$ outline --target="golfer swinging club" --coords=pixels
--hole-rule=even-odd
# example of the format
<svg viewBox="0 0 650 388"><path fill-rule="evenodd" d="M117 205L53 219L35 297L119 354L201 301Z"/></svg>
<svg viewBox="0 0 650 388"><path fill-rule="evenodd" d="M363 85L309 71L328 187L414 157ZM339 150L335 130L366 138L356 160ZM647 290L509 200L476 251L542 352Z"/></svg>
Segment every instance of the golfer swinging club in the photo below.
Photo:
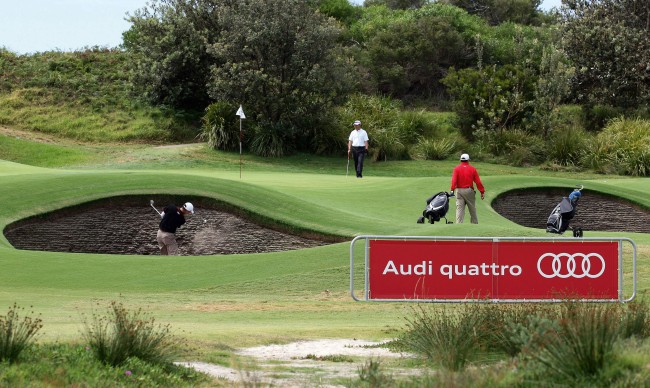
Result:
<svg viewBox="0 0 650 388"><path fill-rule="evenodd" d="M166 206L161 214L162 219L160 223L156 238L160 248L161 255L176 255L178 252L178 246L175 235L176 229L178 228L186 222L185 217L186 214L194 214L194 210L193 206L189 201L181 207L177 207L176 205L170 205Z"/></svg>

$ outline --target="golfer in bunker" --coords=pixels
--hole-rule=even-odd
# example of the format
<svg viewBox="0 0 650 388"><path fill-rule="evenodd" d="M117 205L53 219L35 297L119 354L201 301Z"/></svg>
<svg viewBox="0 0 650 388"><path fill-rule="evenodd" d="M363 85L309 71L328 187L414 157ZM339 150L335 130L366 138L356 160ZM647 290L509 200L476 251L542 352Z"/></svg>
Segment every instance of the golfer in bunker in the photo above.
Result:
<svg viewBox="0 0 650 388"><path fill-rule="evenodd" d="M182 207L178 207L175 205L169 205L164 208L161 214L162 219L159 225L159 229L157 233L157 239L160 249L161 255L176 255L178 252L178 246L175 235L176 230L186 222L185 215L194 213L193 205L189 202L186 202Z"/></svg>

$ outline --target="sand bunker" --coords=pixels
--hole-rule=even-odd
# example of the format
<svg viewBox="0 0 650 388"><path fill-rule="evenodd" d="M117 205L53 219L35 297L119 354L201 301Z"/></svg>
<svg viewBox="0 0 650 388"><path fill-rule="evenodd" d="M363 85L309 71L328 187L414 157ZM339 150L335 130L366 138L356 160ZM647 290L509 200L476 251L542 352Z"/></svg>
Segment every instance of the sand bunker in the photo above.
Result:
<svg viewBox="0 0 650 388"><path fill-rule="evenodd" d="M576 227L586 230L625 232L650 233L650 211L621 198L608 196L587 190L583 190L581 199L578 204L576 214L570 225ZM520 225L533 228L546 229L546 222L553 209L561 200L563 196L567 196L572 190L565 188L541 188L528 190L513 190L499 196L491 205L499 214Z"/></svg>
<svg viewBox="0 0 650 388"><path fill-rule="evenodd" d="M156 238L160 216L150 207L148 198L125 197L108 199L79 206L73 209L64 209L42 216L20 221L10 225L4 231L5 237L16 249L63 252L125 254L158 255L159 251ZM192 200L196 207L196 213L188 217L185 225L178 229L176 233L180 255L244 254L283 251L308 248L327 244L333 238L308 238L261 226L244 218L226 211L202 206L199 201ZM182 200L174 202L155 200L159 211L167 203L176 203L183 204Z"/></svg>

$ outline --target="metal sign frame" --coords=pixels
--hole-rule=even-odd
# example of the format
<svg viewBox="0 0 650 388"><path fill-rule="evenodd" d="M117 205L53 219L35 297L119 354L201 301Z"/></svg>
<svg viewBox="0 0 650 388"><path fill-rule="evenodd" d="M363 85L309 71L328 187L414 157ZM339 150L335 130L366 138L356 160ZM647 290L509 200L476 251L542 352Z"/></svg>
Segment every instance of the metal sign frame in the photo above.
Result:
<svg viewBox="0 0 650 388"><path fill-rule="evenodd" d="M524 302L551 303L563 302L567 299L511 299L489 298L441 299L374 299L369 297L369 273L370 247L369 240L405 240L448 241L465 242L463 241L484 241L494 243L504 241L529 242L579 242L583 241L602 242L618 242L618 299L579 299L574 301L587 302L614 302L627 303L635 299L637 292L637 248L635 242L628 238L583 238L572 240L565 238L539 238L517 237L458 237L436 236L397 236L363 235L353 238L350 247L350 291L352 298L356 301L385 302L425 302L448 303L465 303L469 302L480 303L520 303ZM360 299L355 293L355 259L355 244L362 241L365 245L364 252L364 282L363 295ZM627 241L633 248L632 261L632 294L625 300L624 291L623 246Z"/></svg>

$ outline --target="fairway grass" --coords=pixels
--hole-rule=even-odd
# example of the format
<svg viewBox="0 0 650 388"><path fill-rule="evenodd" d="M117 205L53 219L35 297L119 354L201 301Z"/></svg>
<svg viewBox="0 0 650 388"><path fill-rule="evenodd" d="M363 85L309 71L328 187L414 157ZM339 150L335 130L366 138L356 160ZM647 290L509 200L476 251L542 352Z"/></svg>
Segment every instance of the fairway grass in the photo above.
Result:
<svg viewBox="0 0 650 388"><path fill-rule="evenodd" d="M299 155L284 159L265 160L246 155L240 179L239 154L214 152L199 144L178 147L113 146L114 152L102 148L89 157L84 145L53 160L23 158L21 163L0 160L0 226L4 227L13 221L101 198L124 195L149 195L204 196L228 203L255 219L278 222L283 227L307 230L352 239L357 235L549 237L544 230L521 227L498 215L488 204L499 194L508 190L532 187L572 187L579 182L590 190L623 197L650 209L650 181L646 178L625 178L490 165L475 162L487 190L485 200L478 203L479 225L415 224L429 195L449 189L450 172L457 161L369 163L363 180L345 176L345 159ZM359 338L371 340L394 338L403 327L407 303L357 303L350 297L350 242L295 251L261 254L172 257L80 254L15 250L2 235L0 239L0 315L14 302L40 313L44 324L39 341L78 341L83 317L115 300L130 308L142 308L162 323L170 324L174 332L195 344L200 357L209 359L216 350L316 338ZM597 232L586 229L585 237L628 237L638 245L639 293L650 289L650 234ZM355 284L362 284L361 266L357 266ZM631 293L631 275L626 275L626 293Z"/></svg>

